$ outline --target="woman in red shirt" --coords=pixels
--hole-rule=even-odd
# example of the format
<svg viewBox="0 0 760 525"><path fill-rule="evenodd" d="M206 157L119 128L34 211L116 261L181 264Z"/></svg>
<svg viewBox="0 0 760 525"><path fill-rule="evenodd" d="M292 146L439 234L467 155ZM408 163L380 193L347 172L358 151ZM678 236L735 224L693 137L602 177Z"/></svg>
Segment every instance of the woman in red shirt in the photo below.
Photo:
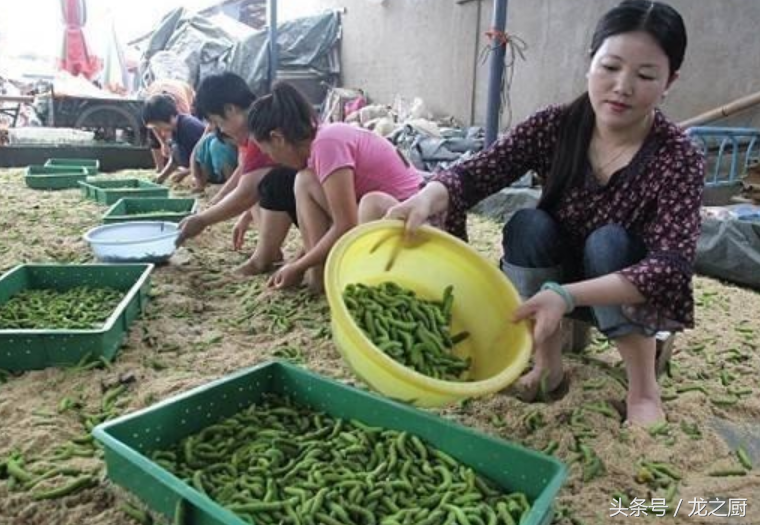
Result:
<svg viewBox="0 0 760 525"><path fill-rule="evenodd" d="M247 262L237 269L237 273L244 275L253 275L267 272L283 260L281 247L292 224L297 224L295 200L293 189L297 170L279 165L262 152L249 137L247 115L256 98L242 78L232 73L223 73L206 77L199 87L196 98L196 109L220 131L235 140L238 146L239 162L236 170L211 202L212 206L200 213L189 217L180 223L181 230L178 245L198 235L209 226L238 216L233 232L233 249L238 250L242 249L246 232L253 220L253 214L257 213L259 234L256 249Z"/></svg>

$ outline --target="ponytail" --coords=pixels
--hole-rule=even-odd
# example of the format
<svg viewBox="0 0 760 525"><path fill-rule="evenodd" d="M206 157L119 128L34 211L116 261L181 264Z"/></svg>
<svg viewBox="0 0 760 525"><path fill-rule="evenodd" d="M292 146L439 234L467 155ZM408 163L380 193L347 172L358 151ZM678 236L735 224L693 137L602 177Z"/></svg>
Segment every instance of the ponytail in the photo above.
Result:
<svg viewBox="0 0 760 525"><path fill-rule="evenodd" d="M270 140L271 132L275 130L280 131L288 143L295 144L315 138L318 125L318 118L313 108L309 102L296 88L289 84L280 82L273 87L271 94L259 98L252 106L248 115L248 127L255 140L265 142Z"/></svg>
<svg viewBox="0 0 760 525"><path fill-rule="evenodd" d="M552 211L558 204L563 194L582 182L587 166L587 157L595 122L595 116L588 93L584 93L565 108L559 125L558 138L553 157L550 170L546 178L541 199L538 206L545 211Z"/></svg>

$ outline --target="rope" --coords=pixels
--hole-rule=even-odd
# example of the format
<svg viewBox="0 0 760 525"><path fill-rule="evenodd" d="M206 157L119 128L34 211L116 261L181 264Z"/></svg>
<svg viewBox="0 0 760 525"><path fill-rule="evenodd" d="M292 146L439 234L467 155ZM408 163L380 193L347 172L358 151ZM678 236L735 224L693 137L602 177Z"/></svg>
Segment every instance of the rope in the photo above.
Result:
<svg viewBox="0 0 760 525"><path fill-rule="evenodd" d="M506 125L502 127L501 122L502 113L499 114L499 128L508 127L511 125L512 117L512 106L510 94L514 72L515 64L518 58L525 61L525 52L528 47L526 42L519 37L496 29L493 27L484 33L489 41L483 48L480 53L481 64L485 64L489 55L500 47L505 47L504 66L505 70L501 80L501 99L502 107L506 107L508 117Z"/></svg>

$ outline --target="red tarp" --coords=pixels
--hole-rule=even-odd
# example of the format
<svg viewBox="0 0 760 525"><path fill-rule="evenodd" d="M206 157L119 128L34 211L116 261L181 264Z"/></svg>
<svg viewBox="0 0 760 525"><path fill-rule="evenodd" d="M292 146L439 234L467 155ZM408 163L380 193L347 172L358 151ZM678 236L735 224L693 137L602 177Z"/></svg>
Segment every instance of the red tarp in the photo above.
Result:
<svg viewBox="0 0 760 525"><path fill-rule="evenodd" d="M65 25L63 46L59 68L67 71L75 76L81 74L91 80L101 67L100 60L89 53L82 28L86 22L86 0L61 0L63 18Z"/></svg>

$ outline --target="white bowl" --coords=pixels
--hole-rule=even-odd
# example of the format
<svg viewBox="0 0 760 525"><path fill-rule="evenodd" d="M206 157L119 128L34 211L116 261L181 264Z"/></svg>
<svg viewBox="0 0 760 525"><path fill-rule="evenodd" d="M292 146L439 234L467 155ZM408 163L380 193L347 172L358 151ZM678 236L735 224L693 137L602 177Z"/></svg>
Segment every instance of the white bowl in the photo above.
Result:
<svg viewBox="0 0 760 525"><path fill-rule="evenodd" d="M97 227L90 230L84 235L84 240L89 243L97 259L103 262L123 263L128 262L143 262L160 263L170 259L176 248L175 242L180 233L177 224L168 222L154 221L139 221L106 225Z"/></svg>

